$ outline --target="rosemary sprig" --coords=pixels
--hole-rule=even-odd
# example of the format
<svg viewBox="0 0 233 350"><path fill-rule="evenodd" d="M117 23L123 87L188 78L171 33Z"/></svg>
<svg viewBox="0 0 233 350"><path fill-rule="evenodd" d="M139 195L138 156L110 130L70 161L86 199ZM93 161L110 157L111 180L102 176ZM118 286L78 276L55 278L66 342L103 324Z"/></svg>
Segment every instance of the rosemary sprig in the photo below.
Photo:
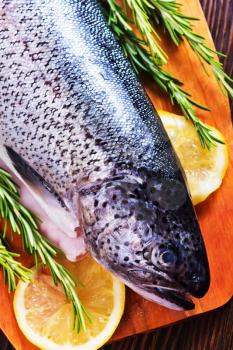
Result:
<svg viewBox="0 0 233 350"><path fill-rule="evenodd" d="M216 60L216 55L220 56L224 56L224 55L208 47L203 36L200 35L195 32L192 25L192 21L198 20L197 18L191 17L181 13L180 10L182 5L176 2L176 0L139 0L149 18L153 18L158 23L161 21L163 25L167 30L174 43L178 46L184 38L186 39L192 49L200 59L210 65L216 78L229 94L230 97L233 98L233 90L230 84L233 82L233 80L224 72L222 63Z"/></svg>
<svg viewBox="0 0 233 350"><path fill-rule="evenodd" d="M2 238L0 238L0 266L2 266L4 276L4 280L8 285L8 291L11 292L15 290L16 288L17 282L16 282L18 278L23 280L24 281L29 281L30 277L31 271L25 267L19 262L15 259L19 257L21 255L8 250ZM0 235L1 237L1 232Z"/></svg>
<svg viewBox="0 0 233 350"><path fill-rule="evenodd" d="M133 20L135 24L139 30L143 40L147 46L149 50L151 55L156 61L158 65L163 65L167 63L167 55L163 49L160 46L156 40L161 40L153 25L151 23L149 18L147 14L147 6L148 6L146 1L144 2L140 0L127 0L128 5L132 12Z"/></svg>
<svg viewBox="0 0 233 350"><path fill-rule="evenodd" d="M56 285L60 282L64 290L66 297L72 302L74 318L74 327L79 331L82 329L86 330L85 316L90 322L90 318L80 301L75 291L76 283L67 269L56 261L57 251L51 242L42 235L40 233L38 229L38 220L34 214L33 214L20 203L20 198L19 193L9 174L1 168L0 171L0 218L4 219L4 227L3 238L6 234L7 222L10 225L12 233L22 235L22 239L23 245L27 252L34 256L36 267L38 270L40 258L42 265L48 267Z"/></svg>
<svg viewBox="0 0 233 350"><path fill-rule="evenodd" d="M147 46L147 43L133 32L133 28L127 22L127 18L123 9L115 3L113 8L112 5L112 0L108 1L109 5L108 18L108 22L112 30L118 39L125 54L131 62L137 74L146 73L152 77L159 87L169 95L172 102L179 105L186 118L191 120L195 127L199 136L202 146L209 148L217 142L222 143L222 141L216 138L211 131L197 116L194 107L198 107L204 110L208 110L209 109L192 100L191 95L183 89L181 87L182 82L167 72L163 70L154 58Z"/></svg>

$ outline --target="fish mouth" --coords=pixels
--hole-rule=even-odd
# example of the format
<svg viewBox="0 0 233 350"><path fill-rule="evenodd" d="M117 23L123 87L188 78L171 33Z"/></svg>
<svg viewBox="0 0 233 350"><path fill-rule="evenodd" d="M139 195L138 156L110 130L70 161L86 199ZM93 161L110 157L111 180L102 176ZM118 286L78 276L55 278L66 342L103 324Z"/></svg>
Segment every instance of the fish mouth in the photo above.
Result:
<svg viewBox="0 0 233 350"><path fill-rule="evenodd" d="M168 308L181 311L186 311L191 310L195 308L195 304L191 299L192 294L186 286L183 286L178 282L171 279L163 273L161 271L160 275L164 280L159 284L151 282L147 282L143 281L139 284L135 282L132 278L124 279L125 284L126 284L137 293L146 299L159 304ZM131 273L139 270L137 269L130 269Z"/></svg>
<svg viewBox="0 0 233 350"><path fill-rule="evenodd" d="M148 288L144 288L133 285L131 283L124 281L129 287L146 299L159 304L167 308L180 311L184 311L193 310L195 307L195 305L191 299L190 294L184 290L155 286Z"/></svg>
<svg viewBox="0 0 233 350"><path fill-rule="evenodd" d="M191 295L186 290L181 287L175 286L177 287L169 286L149 285L145 285L145 283L141 283L140 287L125 279L122 279L127 286L146 299L159 304L167 308L168 308L180 311L184 311L193 310L195 307L195 305L191 299Z"/></svg>
<svg viewBox="0 0 233 350"><path fill-rule="evenodd" d="M195 308L195 305L191 299L189 294L187 292L180 290L174 290L155 287L154 290L153 294L162 299L163 303L160 303L167 307L169 307L176 310L191 310Z"/></svg>

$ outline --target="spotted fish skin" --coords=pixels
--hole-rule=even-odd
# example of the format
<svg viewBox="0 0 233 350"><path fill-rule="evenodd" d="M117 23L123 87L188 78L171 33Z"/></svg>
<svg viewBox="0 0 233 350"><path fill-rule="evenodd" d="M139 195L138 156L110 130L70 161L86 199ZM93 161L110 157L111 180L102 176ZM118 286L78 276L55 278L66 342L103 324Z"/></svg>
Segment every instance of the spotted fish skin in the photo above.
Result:
<svg viewBox="0 0 233 350"><path fill-rule="evenodd" d="M84 232L86 244L91 253L97 260L145 297L169 306L182 309L192 308L193 304L184 297L186 291L198 297L204 295L209 285L209 271L205 249L198 224L185 183L181 169L162 124L116 40L107 25L98 3L94 0L2 0L0 6L0 113L2 153L16 171L29 183L50 193L66 217L70 212L73 220L77 216Z"/></svg>

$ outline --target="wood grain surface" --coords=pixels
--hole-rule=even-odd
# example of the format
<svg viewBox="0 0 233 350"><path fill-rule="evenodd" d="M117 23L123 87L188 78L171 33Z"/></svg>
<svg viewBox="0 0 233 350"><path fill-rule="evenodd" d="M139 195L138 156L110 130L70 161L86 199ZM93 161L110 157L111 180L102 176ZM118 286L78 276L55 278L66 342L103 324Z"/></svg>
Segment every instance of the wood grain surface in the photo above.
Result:
<svg viewBox="0 0 233 350"><path fill-rule="evenodd" d="M141 336L136 336L114 344L106 346L102 349L107 350L165 350L172 350L176 349L187 350L211 349L218 350L229 350L233 349L233 300L220 309L204 315L200 317L190 319L177 325L155 331L153 333ZM228 72L232 72L232 61L233 57L232 48L232 4L231 0L203 1L203 8L207 17L214 40L218 49L229 55L228 59L225 59L225 65ZM2 335L0 338L0 350L11 349L11 347ZM216 250L216 256L219 254ZM24 350L29 350L25 348Z"/></svg>

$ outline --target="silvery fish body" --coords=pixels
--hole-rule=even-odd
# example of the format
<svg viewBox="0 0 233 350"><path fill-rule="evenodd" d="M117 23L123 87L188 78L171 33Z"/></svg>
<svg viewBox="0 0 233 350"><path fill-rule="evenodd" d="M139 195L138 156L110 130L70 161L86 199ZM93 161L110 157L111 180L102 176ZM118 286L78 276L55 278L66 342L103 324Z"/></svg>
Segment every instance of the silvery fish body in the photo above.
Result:
<svg viewBox="0 0 233 350"><path fill-rule="evenodd" d="M187 292L199 298L205 294L209 286L209 272L206 254L197 219L186 187L181 168L158 116L108 26L98 3L94 0L2 0L0 4L0 118L1 158L9 168L31 192L52 222L67 236L74 239L83 231L86 247L97 261L115 274L128 285L146 298L176 309L191 309L194 305L186 296Z"/></svg>

